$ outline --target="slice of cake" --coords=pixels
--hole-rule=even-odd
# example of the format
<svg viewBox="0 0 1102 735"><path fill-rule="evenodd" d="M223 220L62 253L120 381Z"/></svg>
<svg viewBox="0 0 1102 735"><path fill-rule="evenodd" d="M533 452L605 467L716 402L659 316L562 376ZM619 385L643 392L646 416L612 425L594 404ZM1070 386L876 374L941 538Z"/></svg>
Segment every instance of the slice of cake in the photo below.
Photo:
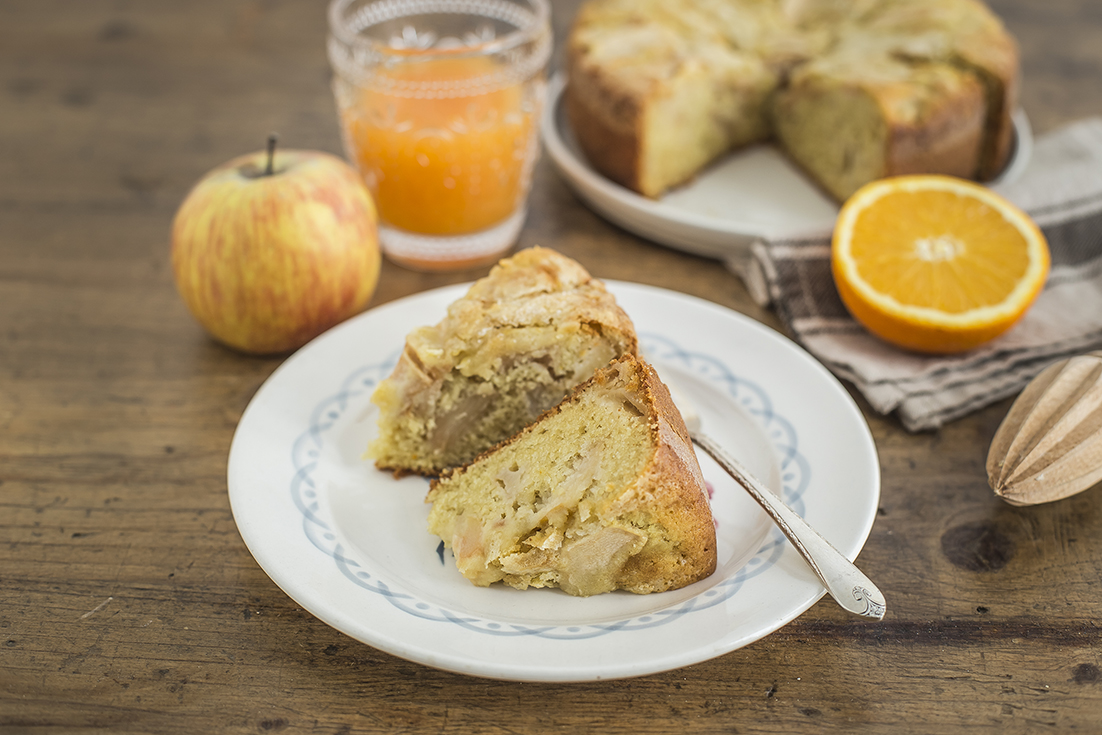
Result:
<svg viewBox="0 0 1102 735"><path fill-rule="evenodd" d="M640 594L680 588L709 576L716 568L715 530L703 478L682 417L652 367L630 354L601 370L563 402L521 432L462 468L454 469L433 482L427 500L433 503L428 527L451 548L461 573L480 587L501 581L515 588L558 587L572 595L587 596L620 589Z"/></svg>
<svg viewBox="0 0 1102 735"><path fill-rule="evenodd" d="M617 356L636 353L637 341L633 326L612 295L578 263L549 249L531 248L502 261L448 309L447 315L439 324L413 331L392 374L378 386L371 399L379 408L379 433L366 452L381 469L430 475L467 462L486 449L519 431Z"/></svg>

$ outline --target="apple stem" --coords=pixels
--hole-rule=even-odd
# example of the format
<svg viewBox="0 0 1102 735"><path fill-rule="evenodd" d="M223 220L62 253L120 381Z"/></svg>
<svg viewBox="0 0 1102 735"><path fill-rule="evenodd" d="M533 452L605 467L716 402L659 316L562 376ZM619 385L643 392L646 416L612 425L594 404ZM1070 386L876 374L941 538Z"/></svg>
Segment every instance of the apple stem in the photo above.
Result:
<svg viewBox="0 0 1102 735"><path fill-rule="evenodd" d="M274 155L278 136L274 133L271 133L268 138L267 143L267 162L264 174L266 176L271 176L274 172Z"/></svg>

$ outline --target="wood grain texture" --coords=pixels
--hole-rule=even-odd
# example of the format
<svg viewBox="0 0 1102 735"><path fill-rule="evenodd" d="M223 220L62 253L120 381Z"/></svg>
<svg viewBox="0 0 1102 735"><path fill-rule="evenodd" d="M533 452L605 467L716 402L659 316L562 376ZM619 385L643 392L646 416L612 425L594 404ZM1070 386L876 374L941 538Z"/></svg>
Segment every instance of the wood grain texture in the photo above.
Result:
<svg viewBox="0 0 1102 735"><path fill-rule="evenodd" d="M1102 722L1102 624L1098 617L1102 570L1102 495L1098 488L1051 505L1016 509L994 498L987 484L983 460L1009 400L931 433L912 435L864 407L882 459L883 494L879 517L860 561L891 602L884 622L854 621L826 600L772 636L718 659L664 674L613 683L543 685L488 681L441 672L392 657L338 633L293 604L255 564L236 531L226 494L226 460L231 437L245 405L281 360L243 357L213 344L192 320L174 291L168 256L168 224L188 189L207 169L261 145L269 130L279 130L285 145L341 152L324 45L324 2L231 1L7 0L0 2L0 733L217 733L846 732L1097 732ZM579 203L544 160L537 168L530 219L520 244L547 244L579 260L598 276L653 284L702 296L778 328L776 317L754 305L739 282L717 263L659 247L609 225ZM1038 132L1102 111L1102 8L1093 0L998 0L992 3L1021 41L1024 64L1023 104ZM385 263L374 305L481 274L419 275ZM554 0L554 17L560 40L578 3Z"/></svg>

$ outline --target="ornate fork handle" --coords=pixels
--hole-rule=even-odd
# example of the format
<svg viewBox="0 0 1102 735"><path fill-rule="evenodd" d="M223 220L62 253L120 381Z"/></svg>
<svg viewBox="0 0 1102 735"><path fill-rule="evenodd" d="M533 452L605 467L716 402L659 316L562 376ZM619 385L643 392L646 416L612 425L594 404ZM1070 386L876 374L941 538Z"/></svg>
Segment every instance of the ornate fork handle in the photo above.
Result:
<svg viewBox="0 0 1102 735"><path fill-rule="evenodd" d="M882 619L886 611L886 602L881 592L869 578L781 500L758 481L719 445L709 437L690 426L690 434L694 442L717 461L762 507L806 561L834 599L846 610L865 617Z"/></svg>

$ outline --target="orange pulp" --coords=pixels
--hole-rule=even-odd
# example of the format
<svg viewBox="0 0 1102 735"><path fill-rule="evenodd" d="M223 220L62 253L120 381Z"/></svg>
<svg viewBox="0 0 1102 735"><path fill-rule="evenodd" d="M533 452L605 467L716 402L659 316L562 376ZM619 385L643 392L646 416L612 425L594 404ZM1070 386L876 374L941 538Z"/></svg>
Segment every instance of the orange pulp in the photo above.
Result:
<svg viewBox="0 0 1102 735"><path fill-rule="evenodd" d="M515 212L524 195L526 161L533 122L531 106L525 104L523 87L519 84L488 92L449 97L420 98L391 95L372 89L359 89L357 103L343 111L345 128L358 165L375 199L382 222L404 230L427 235L456 235L480 231L501 222ZM399 83L445 81L461 86L467 81L473 83L500 68L491 58L461 58L414 61L381 73Z"/></svg>

